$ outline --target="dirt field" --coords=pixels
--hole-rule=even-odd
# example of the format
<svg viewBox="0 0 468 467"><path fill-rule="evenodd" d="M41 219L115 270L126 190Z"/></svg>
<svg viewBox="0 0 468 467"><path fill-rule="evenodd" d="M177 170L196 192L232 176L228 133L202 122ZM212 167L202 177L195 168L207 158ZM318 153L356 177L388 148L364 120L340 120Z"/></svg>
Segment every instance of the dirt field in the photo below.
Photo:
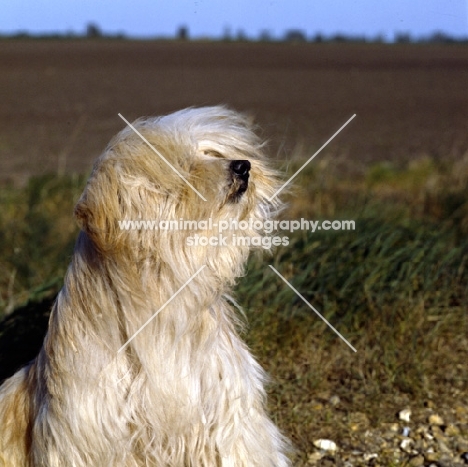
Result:
<svg viewBox="0 0 468 467"><path fill-rule="evenodd" d="M372 160L405 160L425 154L436 158L459 157L468 148L468 46L318 44L178 43L162 42L80 41L3 41L0 45L0 180L25 181L30 175L48 172L86 172L112 135L123 126L119 112L130 120L143 115L157 115L187 106L225 103L237 109L252 112L272 142L271 151L281 159L287 160L296 145L301 144L313 153L355 112L358 116L327 150L333 155L344 155L362 165Z"/></svg>

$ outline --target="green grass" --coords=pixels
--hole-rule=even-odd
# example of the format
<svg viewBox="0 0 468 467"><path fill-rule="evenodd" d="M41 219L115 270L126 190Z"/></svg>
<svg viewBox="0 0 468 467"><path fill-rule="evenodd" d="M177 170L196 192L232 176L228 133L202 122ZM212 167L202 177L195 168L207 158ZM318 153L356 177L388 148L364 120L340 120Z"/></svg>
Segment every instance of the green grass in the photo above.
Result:
<svg viewBox="0 0 468 467"><path fill-rule="evenodd" d="M26 187L20 189L9 186L0 188L0 314L9 312L30 300L37 300L47 294L56 292L60 286L73 249L77 228L73 215L73 207L83 188L85 181L85 177L64 177L47 176L31 179Z"/></svg>
<svg viewBox="0 0 468 467"><path fill-rule="evenodd" d="M418 404L427 399L452 400L454 392L465 398L468 392L466 361L468 321L467 271L468 255L468 157L452 164L441 164L429 159L417 160L405 167L382 164L363 169L341 164L333 166L319 162L304 170L296 181L297 187L283 216L292 219L353 219L357 223L355 231L329 231L282 233L289 236L290 245L278 248L272 255L255 255L249 260L246 276L239 281L236 298L246 311L249 323L245 337L262 363L274 377L269 391L274 416L299 449L297 466L313 451L312 439L330 437L339 443L350 433L349 420L355 412L365 413L372 424L394 421L400 398ZM32 179L25 188L3 187L0 192L0 314L8 314L16 307L57 292L70 257L77 231L72 215L73 207L85 183L84 177L45 177ZM269 267L270 263L358 350L355 354ZM334 394L339 395L341 402L339 411L322 402ZM301 165L299 161L287 169L290 174Z"/></svg>

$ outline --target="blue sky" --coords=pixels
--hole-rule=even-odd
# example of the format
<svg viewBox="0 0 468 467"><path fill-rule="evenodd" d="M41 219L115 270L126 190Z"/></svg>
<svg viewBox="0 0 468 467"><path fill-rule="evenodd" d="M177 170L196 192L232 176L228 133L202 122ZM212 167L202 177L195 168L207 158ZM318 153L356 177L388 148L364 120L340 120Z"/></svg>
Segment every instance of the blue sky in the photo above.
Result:
<svg viewBox="0 0 468 467"><path fill-rule="evenodd" d="M83 33L87 23L94 22L106 33L124 32L128 35L139 37L172 36L181 25L187 26L191 37L220 37L228 30L234 36L241 30L250 38L257 38L261 31L268 31L274 37L281 38L287 29L301 29L311 37L318 32L328 35L339 33L370 36L383 35L390 40L399 32L408 32L414 37L426 36L437 30L456 37L468 37L468 0L241 0L72 0L2 0L0 19L0 34L22 31L34 33L68 32Z"/></svg>

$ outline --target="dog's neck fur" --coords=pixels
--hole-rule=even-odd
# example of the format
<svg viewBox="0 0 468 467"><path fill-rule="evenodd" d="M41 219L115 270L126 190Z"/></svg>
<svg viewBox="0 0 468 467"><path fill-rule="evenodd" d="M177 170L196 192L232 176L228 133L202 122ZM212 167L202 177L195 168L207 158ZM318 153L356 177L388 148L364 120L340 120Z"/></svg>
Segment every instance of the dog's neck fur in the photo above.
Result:
<svg viewBox="0 0 468 467"><path fill-rule="evenodd" d="M98 386L103 394L97 397L97 391L90 392L90 400L81 403L93 404L93 398L99 400L109 390L120 395L112 400L114 405L105 407L109 421L115 417L127 418L128 433L121 434L129 439L137 438L144 452L155 441L150 433L164 431L168 425L172 430L167 436L188 437L187 429L206 430L206 435L221 428L215 426L220 406L211 404L211 400L220 400L237 385L238 398L246 405L246 410L261 410L264 374L237 335L234 312L220 292L201 288L202 282L195 279L168 304L122 349L129 339L170 299L167 283L161 280L167 277L167 271L155 271L150 277L146 270L140 271L137 265L126 267L125 274L117 275L122 266L117 259L101 258L86 233L81 232L76 250L51 317L49 333L54 339L47 338L37 362L50 376L48 391L54 396L57 404L77 404L72 395L86 393L80 385ZM144 432L132 432L143 418L148 429ZM248 368L252 377L250 381L238 373ZM168 442L166 437L159 437L157 443ZM95 353L101 355L100 359L92 358Z"/></svg>
<svg viewBox="0 0 468 467"><path fill-rule="evenodd" d="M67 322L76 324L77 332L83 333L87 330L98 334L111 353L119 349L153 316L155 317L127 347L131 347L141 339L145 348L149 344L148 339L154 340L153 345L157 345L157 340L166 336L161 327L174 326L171 334L176 341L186 334L194 339L208 324L214 333L219 325L228 325L233 331L235 318L223 295L229 291L229 284L223 284L219 279L206 281L206 275L212 275L213 271L208 266L200 275L205 274L205 278L195 277L183 287L184 281L191 276L181 277L180 272L172 270L168 264L159 262L157 258L148 258L140 263L136 258L122 260L122 251L117 255L102 255L84 231L79 234L76 249L66 276L64 287L58 298L61 302L61 314L66 313L72 316L66 316ZM119 331L109 328L109 322L119 323ZM103 321L107 325L101 328Z"/></svg>

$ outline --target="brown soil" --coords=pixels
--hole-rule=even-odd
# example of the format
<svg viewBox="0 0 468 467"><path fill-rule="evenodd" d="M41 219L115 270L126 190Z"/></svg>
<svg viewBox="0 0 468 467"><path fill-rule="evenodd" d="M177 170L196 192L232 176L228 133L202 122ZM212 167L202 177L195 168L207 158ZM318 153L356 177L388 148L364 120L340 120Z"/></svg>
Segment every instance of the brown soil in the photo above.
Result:
<svg viewBox="0 0 468 467"><path fill-rule="evenodd" d="M460 157L468 148L468 47L461 45L438 46L430 45L302 44L198 43L101 41L23 41L3 40L0 44L0 180L25 181L30 175L48 172L86 172L113 134L123 127L119 112L130 120L143 115L158 115L184 107L224 103L239 110L252 112L271 141L271 152L283 160L290 158L295 145L300 144L313 153L355 112L357 117L329 148L327 152L355 160L357 165L373 160L393 160L398 162L425 155L439 158Z"/></svg>

